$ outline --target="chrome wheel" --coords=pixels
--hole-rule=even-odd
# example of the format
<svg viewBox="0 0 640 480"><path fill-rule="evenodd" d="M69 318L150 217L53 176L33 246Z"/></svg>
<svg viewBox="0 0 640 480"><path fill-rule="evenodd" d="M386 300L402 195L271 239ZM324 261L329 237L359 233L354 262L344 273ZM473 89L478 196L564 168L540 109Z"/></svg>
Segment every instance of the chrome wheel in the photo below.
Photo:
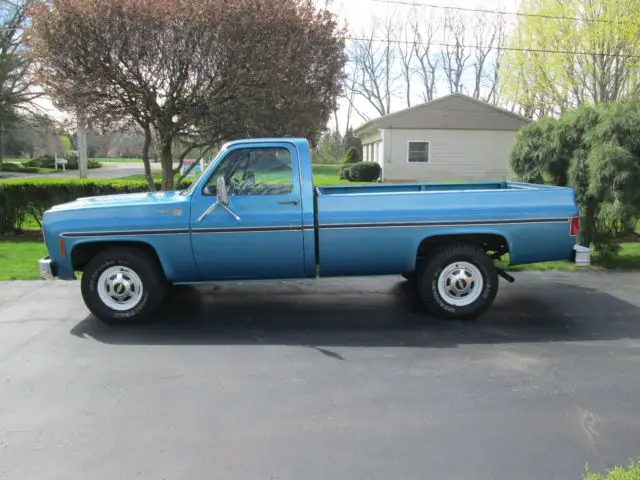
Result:
<svg viewBox="0 0 640 480"><path fill-rule="evenodd" d="M474 264L467 262L454 262L444 268L438 277L437 284L438 293L445 302L453 306L460 307L468 306L477 300L481 294L484 286L484 281L480 271Z"/></svg>
<svg viewBox="0 0 640 480"><path fill-rule="evenodd" d="M107 269L100 275L97 284L97 289L100 300L108 307L117 311L126 311L136 307L140 302L144 292L142 281L136 272L127 267L121 266L115 266Z"/></svg>

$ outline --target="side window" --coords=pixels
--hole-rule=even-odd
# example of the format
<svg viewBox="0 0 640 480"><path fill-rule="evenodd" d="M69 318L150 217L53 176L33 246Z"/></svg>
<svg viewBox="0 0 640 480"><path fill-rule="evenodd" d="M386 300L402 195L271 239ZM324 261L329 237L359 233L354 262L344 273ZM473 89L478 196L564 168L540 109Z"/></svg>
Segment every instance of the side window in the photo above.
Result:
<svg viewBox="0 0 640 480"><path fill-rule="evenodd" d="M262 148L247 148L233 150L222 160L207 182L204 192L211 195L216 194L216 183L220 175L224 177L230 196L249 195L278 195L291 193L293 189L293 172L292 159L288 149L276 147L266 147Z"/></svg>

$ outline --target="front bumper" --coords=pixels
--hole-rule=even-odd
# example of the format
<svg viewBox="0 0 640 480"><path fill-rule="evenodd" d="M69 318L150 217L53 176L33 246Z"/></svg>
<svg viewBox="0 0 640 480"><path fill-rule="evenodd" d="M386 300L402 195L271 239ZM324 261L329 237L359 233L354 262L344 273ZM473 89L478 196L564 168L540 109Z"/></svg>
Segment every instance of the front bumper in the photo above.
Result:
<svg viewBox="0 0 640 480"><path fill-rule="evenodd" d="M52 280L55 278L55 274L51 258L47 256L40 259L38 263L38 266L41 277L47 280Z"/></svg>

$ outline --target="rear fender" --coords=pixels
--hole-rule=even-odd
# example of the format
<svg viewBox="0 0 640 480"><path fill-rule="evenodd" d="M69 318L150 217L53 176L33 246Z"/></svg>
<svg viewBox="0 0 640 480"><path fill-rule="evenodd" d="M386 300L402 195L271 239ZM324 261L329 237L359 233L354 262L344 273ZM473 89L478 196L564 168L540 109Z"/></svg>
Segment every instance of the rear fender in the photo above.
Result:
<svg viewBox="0 0 640 480"><path fill-rule="evenodd" d="M450 244L456 242L465 242L477 245L492 251L499 251L501 255L511 251L513 244L511 235L503 230L489 227L480 229L471 227L457 227L454 229L449 228L445 231L436 232L421 239L415 248L416 254L416 259L423 259L428 256L429 252L442 245Z"/></svg>

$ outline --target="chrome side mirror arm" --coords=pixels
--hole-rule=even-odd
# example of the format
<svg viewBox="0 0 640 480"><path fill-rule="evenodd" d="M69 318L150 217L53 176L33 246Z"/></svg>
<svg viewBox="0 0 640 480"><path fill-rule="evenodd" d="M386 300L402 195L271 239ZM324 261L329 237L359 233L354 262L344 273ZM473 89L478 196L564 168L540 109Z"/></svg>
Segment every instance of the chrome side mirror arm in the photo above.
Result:
<svg viewBox="0 0 640 480"><path fill-rule="evenodd" d="M222 208L228 212L235 220L239 221L242 219L238 215L225 205L217 201L212 205L200 215L196 221L200 222L216 209L218 207Z"/></svg>
<svg viewBox="0 0 640 480"><path fill-rule="evenodd" d="M228 191L224 177L221 176L217 178L216 187L217 201L206 210L198 217L197 222L201 222L205 218L211 213L218 207L222 208L225 210L238 221L242 219L236 214L228 207L229 201L228 195Z"/></svg>

